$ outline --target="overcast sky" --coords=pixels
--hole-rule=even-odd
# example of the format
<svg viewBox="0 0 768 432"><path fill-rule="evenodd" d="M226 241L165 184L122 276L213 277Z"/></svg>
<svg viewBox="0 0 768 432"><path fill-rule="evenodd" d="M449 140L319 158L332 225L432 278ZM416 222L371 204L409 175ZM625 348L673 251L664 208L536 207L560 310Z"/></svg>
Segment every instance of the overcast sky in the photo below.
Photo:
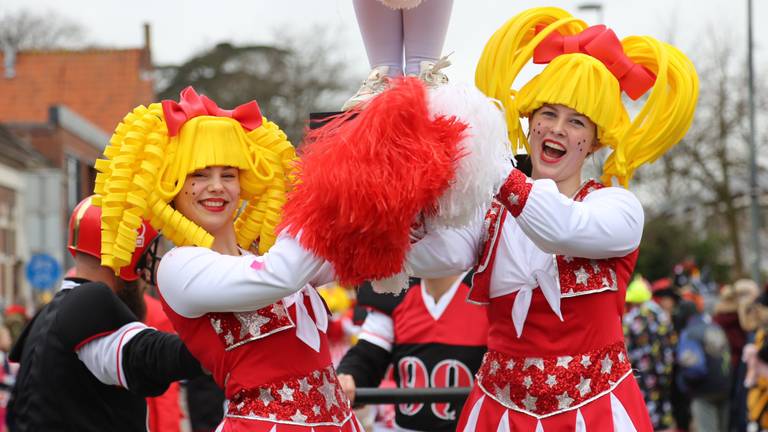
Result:
<svg viewBox="0 0 768 432"><path fill-rule="evenodd" d="M72 21L80 23L86 30L88 40L99 45L119 47L137 47L142 45L142 23L147 22L152 26L152 50L154 62L161 65L183 62L193 54L219 42L226 41L238 44L271 43L283 28L298 32L316 25L328 26L338 33L338 54L348 59L353 69L359 69L361 81L369 68L358 31L351 0L221 0L215 1L193 0L16 0L1 0L0 13L23 9L62 15ZM746 52L746 18L747 0L606 0L600 1L456 0L444 52L455 52L451 57L453 66L446 71L454 81L472 81L476 62L485 43L494 30L515 14L529 7L547 5L562 7L591 24L596 24L601 17L594 11L578 11L578 6L589 3L602 5L602 19L620 36L647 34L665 40L674 33L674 42L685 52L694 51L698 41L708 30L730 35L736 51ZM768 65L768 0L754 0L755 63L762 68Z"/></svg>

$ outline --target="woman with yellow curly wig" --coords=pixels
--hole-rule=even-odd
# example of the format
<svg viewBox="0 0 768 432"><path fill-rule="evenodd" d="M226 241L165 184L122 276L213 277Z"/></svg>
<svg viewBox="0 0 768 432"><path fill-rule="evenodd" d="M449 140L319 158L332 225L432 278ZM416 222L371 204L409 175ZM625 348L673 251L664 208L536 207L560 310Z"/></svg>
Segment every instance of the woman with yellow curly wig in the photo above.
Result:
<svg viewBox="0 0 768 432"><path fill-rule="evenodd" d="M323 301L309 283L327 283L331 278L322 261L301 247L293 237L274 235L290 180L295 151L282 131L263 117L255 101L230 110L220 109L211 99L199 95L190 87L183 91L179 102L169 100L137 108L120 122L105 152L107 159L97 161L96 191L102 210L102 261L117 272L127 263L136 244L136 224L145 218L177 246L162 258L156 279L165 311L185 344L224 390L227 401L225 419L216 431L310 432L362 432L340 388L332 365L326 336L327 314ZM256 246L261 256L249 253Z"/></svg>
<svg viewBox="0 0 768 432"><path fill-rule="evenodd" d="M659 157L683 137L692 121L698 93L698 79L692 63L674 47L647 36L620 39L604 25L590 27L559 8L545 7L527 10L509 20L489 39L477 67L476 84L484 93L503 104L510 138L515 150L526 149L533 165L531 178L513 168L484 219L464 229L432 231L414 245L405 267L418 277L436 277L477 265L469 300L489 304L489 348L459 422L459 431L648 431L654 430L627 356L621 322L625 292L637 258L644 220L642 205L626 188L636 168ZM611 149L600 181L581 179L585 158L603 146ZM519 72L531 60L547 67L517 91L511 88ZM648 94L635 118L630 117L622 99L622 92L634 100ZM526 133L520 124L523 117L529 119ZM610 185L615 178L621 187Z"/></svg>

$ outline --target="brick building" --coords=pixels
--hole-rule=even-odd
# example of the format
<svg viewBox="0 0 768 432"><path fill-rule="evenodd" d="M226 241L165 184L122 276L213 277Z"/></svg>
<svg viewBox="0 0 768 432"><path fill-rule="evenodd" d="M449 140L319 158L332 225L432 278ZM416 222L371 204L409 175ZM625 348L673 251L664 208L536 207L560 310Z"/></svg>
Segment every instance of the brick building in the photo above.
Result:
<svg viewBox="0 0 768 432"><path fill-rule="evenodd" d="M3 297L4 302L21 301L28 297L29 285L18 270L30 254L45 253L55 258L65 270L73 263L65 249L67 217L79 200L92 193L95 174L93 163L101 154L114 128L124 115L138 105L151 103L154 99L149 27L145 26L144 46L140 48L0 52L0 127L35 153L35 164L14 167L21 174L15 183L18 187L13 201L17 213L24 215L23 226L15 229L13 243L18 246L13 280L0 278L0 293L10 293ZM0 189L0 227L2 223L3 193Z"/></svg>

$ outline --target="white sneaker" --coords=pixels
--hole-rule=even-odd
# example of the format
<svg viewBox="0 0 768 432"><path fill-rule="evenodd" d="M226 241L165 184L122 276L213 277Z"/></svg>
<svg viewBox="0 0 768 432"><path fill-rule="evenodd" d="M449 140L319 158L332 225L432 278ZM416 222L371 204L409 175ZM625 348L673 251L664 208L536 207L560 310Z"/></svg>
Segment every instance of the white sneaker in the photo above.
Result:
<svg viewBox="0 0 768 432"><path fill-rule="evenodd" d="M423 81L427 88L433 88L449 82L448 77L440 70L451 65L451 63L448 59L448 56L443 56L435 62L427 61L420 61L420 71L417 77Z"/></svg>
<svg viewBox="0 0 768 432"><path fill-rule="evenodd" d="M379 94L388 88L391 81L387 75L390 66L378 66L372 70L368 76L363 82L361 86L353 96L342 105L342 111L346 111L370 99Z"/></svg>

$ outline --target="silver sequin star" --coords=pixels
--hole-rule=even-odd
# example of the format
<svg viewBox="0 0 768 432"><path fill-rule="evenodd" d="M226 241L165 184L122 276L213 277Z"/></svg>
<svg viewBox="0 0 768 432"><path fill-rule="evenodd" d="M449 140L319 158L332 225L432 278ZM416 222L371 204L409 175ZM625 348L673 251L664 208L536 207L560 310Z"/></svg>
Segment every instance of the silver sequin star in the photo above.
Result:
<svg viewBox="0 0 768 432"><path fill-rule="evenodd" d="M618 357L620 363L623 363L625 360L625 356L623 352L619 352Z"/></svg>
<svg viewBox="0 0 768 432"><path fill-rule="evenodd" d="M587 285L589 277L589 274L585 271L584 267L580 267L578 270L574 271L574 272L576 279L576 285L580 284Z"/></svg>
<svg viewBox="0 0 768 432"><path fill-rule="evenodd" d="M327 380L327 376L323 375L323 385L319 386L318 389L325 399L326 405L326 409L330 409L333 404L338 406L338 402L336 396L335 389L335 385L331 383Z"/></svg>
<svg viewBox="0 0 768 432"><path fill-rule="evenodd" d="M591 379L582 377L580 382L576 387L582 397L583 397L591 392Z"/></svg>
<svg viewBox="0 0 768 432"><path fill-rule="evenodd" d="M315 404L312 408L313 414L315 415L319 415L320 413L320 406L316 405Z"/></svg>
<svg viewBox="0 0 768 432"><path fill-rule="evenodd" d="M533 383L532 384L532 380L530 376L525 376L523 380L523 387L524 385L527 389L531 387Z"/></svg>
<svg viewBox="0 0 768 432"><path fill-rule="evenodd" d="M269 322L269 318L259 315L257 310L252 312L234 313L241 325L241 328L239 337L242 338L247 335L254 337L257 337L261 335L261 327Z"/></svg>
<svg viewBox="0 0 768 432"><path fill-rule="evenodd" d="M265 406L270 405L268 404L275 400L274 399L271 394L271 393L270 389L266 388L261 388L260 390L259 399L264 405Z"/></svg>
<svg viewBox="0 0 768 432"><path fill-rule="evenodd" d="M277 319L281 319L286 318L288 317L288 313L286 309L283 304L280 302L272 305L271 312L275 314Z"/></svg>
<svg viewBox="0 0 768 432"><path fill-rule="evenodd" d="M609 282L607 277L602 277L601 280L601 288L605 289L609 289L611 288L611 284Z"/></svg>
<svg viewBox="0 0 768 432"><path fill-rule="evenodd" d="M606 355L601 361L601 373L606 374L610 374L612 367L613 363L614 362L610 359L608 354L606 354Z"/></svg>
<svg viewBox="0 0 768 432"><path fill-rule="evenodd" d="M569 408L572 403L573 403L574 399L570 398L567 392L565 392L561 395L557 395L556 397L558 401L558 409L565 409Z"/></svg>
<svg viewBox="0 0 768 432"><path fill-rule="evenodd" d="M292 421L299 423L303 423L306 421L307 417L300 412L301 411L297 409L296 413L292 416L290 417Z"/></svg>
<svg viewBox="0 0 768 432"><path fill-rule="evenodd" d="M547 375L547 379L545 382L548 386L552 387L556 385L557 384L557 380L555 375Z"/></svg>
<svg viewBox="0 0 768 432"><path fill-rule="evenodd" d="M567 369L569 366L569 364L573 358L570 356L562 356L557 358L557 362L556 366L559 366Z"/></svg>
<svg viewBox="0 0 768 432"><path fill-rule="evenodd" d="M590 260L590 264L592 268L594 274L600 273L601 270L600 269L598 262L594 260Z"/></svg>
<svg viewBox="0 0 768 432"><path fill-rule="evenodd" d="M586 368L592 364L591 359L591 357L587 355L583 355L581 361L579 362L583 365L582 366Z"/></svg>
<svg viewBox="0 0 768 432"><path fill-rule="evenodd" d="M541 358L526 358L524 362L523 370L525 370L531 366L534 366L543 371L544 370L544 366L543 359Z"/></svg>
<svg viewBox="0 0 768 432"><path fill-rule="evenodd" d="M233 344L234 343L234 339L233 335L229 332L227 332L224 337L225 341L225 342L228 346Z"/></svg>
<svg viewBox="0 0 768 432"><path fill-rule="evenodd" d="M489 369L491 370L489 371L491 375L496 374L500 367L500 364L495 360L493 360L490 365Z"/></svg>
<svg viewBox="0 0 768 432"><path fill-rule="evenodd" d="M280 395L281 399L282 402L289 401L293 401L293 396L294 390L287 386L287 384L284 384L284 385L281 389L277 390L278 394Z"/></svg>
<svg viewBox="0 0 768 432"><path fill-rule="evenodd" d="M506 384L503 388L497 386L496 389L495 395L498 401L507 406L515 406L511 399L510 394L510 385Z"/></svg>
<svg viewBox="0 0 768 432"><path fill-rule="evenodd" d="M515 364L514 360L511 360L511 359L506 362L506 369L511 370L513 370L515 365Z"/></svg>
<svg viewBox="0 0 768 432"><path fill-rule="evenodd" d="M569 263L573 261L573 257L567 255L563 257L564 261L567 263Z"/></svg>
<svg viewBox="0 0 768 432"><path fill-rule="evenodd" d="M609 273L612 281L612 284L611 288L615 290L617 290L618 289L616 273L615 272L613 269L609 269Z"/></svg>
<svg viewBox="0 0 768 432"><path fill-rule="evenodd" d="M537 398L527 393L526 392L526 397L522 400L523 404L527 410L531 411L535 411L536 410L536 406Z"/></svg>
<svg viewBox="0 0 768 432"><path fill-rule="evenodd" d="M311 386L310 386L306 377L299 379L299 391L303 393L307 393L311 390Z"/></svg>

